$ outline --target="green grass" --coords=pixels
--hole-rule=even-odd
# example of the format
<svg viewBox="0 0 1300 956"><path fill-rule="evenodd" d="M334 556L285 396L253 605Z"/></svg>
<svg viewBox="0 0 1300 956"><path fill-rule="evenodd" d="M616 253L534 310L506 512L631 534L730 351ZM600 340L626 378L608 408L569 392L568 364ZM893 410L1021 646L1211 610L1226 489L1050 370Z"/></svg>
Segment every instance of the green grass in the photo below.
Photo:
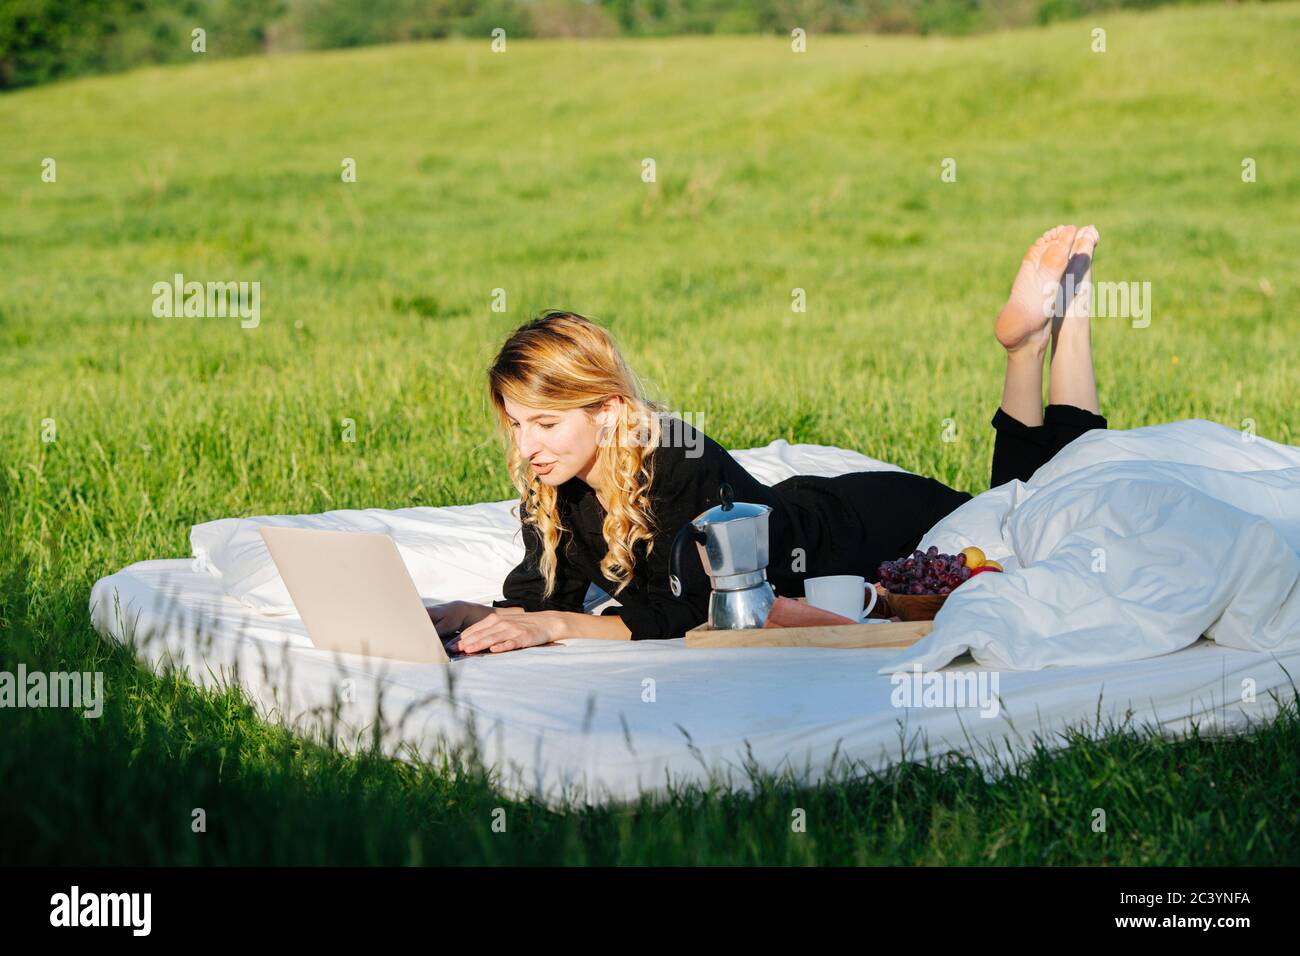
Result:
<svg viewBox="0 0 1300 956"><path fill-rule="evenodd" d="M1124 14L963 40L814 36L804 56L768 37L512 43L504 56L464 42L198 64L72 82L0 97L0 403L4 665L106 671L108 709L98 722L60 711L4 711L2 822L32 839L5 842L6 859L81 862L719 862L1296 863L1296 713L1240 740L1147 741L1122 734L1040 757L992 782L948 761L801 792L774 781L755 797L689 793L656 807L563 814L512 803L510 837L490 833L488 808L506 804L480 779L309 746L259 721L244 700L143 671L89 629L86 602L93 581L139 559L187 555L190 525L223 516L496 501L512 494L487 412L483 371L504 334L544 307L571 307L610 325L653 392L729 448L764 444L775 437L851 447L974 492L985 488L1002 370L990 326L1025 246L1047 225L1095 221L1103 233L1095 279L1152 283L1151 327L1098 319L1093 338L1103 410L1116 428L1201 416L1294 445L1300 297L1293 278L1300 237L1298 4ZM237 319L154 319L151 286L178 271L193 279L261 282L261 326L242 330ZM809 834L790 834L791 807L808 808ZM208 809L208 835L188 831L191 807ZM1090 29L1107 28L1108 53L1090 52ZM1088 813L1108 808L1108 834L1092 833ZM342 158L358 160L358 183L339 182ZM790 312L792 288L808 290L808 313ZM58 182L40 182L42 158L57 159ZM943 158L958 160L957 183L939 181ZM656 158L658 183L640 181L642 158ZM488 309L496 287L508 290L508 313ZM1258 182L1241 182L1242 158L1257 160ZM342 418L356 420L356 443L340 440ZM957 442L941 441L945 418L956 422Z"/></svg>

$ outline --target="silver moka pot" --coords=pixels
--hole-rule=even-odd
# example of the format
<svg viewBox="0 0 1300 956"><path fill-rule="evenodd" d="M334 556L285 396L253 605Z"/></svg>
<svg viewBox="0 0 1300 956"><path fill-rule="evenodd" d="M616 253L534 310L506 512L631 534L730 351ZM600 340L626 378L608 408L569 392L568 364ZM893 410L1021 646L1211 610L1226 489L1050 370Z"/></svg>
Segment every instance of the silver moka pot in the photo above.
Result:
<svg viewBox="0 0 1300 956"><path fill-rule="evenodd" d="M691 541L696 543L702 564L710 578L712 587L708 612L708 626L713 629L762 628L776 599L776 594L766 575L769 556L769 505L734 502L731 485L724 483L720 489L721 503L696 517L682 527L674 539L670 560L670 586L675 597L683 596L681 565L683 548Z"/></svg>

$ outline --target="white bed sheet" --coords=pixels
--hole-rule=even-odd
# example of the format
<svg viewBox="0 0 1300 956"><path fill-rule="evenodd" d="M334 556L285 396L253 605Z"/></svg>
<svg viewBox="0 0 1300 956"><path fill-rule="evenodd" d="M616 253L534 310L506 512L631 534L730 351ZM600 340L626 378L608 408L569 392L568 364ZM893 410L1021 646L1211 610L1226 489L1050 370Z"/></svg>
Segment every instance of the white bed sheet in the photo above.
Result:
<svg viewBox="0 0 1300 956"><path fill-rule="evenodd" d="M394 756L435 755L443 744L476 741L500 791L513 798L532 796L552 806L624 800L709 781L747 791L750 767L789 773L807 785L950 751L964 752L989 771L1018 760L1039 740L1048 748L1061 747L1065 727L1093 737L1116 725L1178 737L1196 725L1203 735L1241 732L1275 716L1280 701L1294 699L1300 649L1274 653L1231 649L1204 639L1171 654L1123 663L996 673L961 657L942 672L996 674L1000 703L995 717L970 707L894 706L901 687L879 671L898 651L806 649L687 650L684 640L625 642L583 640L436 665L405 665L316 650L295 614L268 618L225 593L218 577L193 570L190 559L143 561L98 581L91 594L92 621L104 637L128 643L143 662L183 667L200 687L237 682L267 719L283 721L301 734L350 748L369 745L377 715L382 715L381 749Z"/></svg>

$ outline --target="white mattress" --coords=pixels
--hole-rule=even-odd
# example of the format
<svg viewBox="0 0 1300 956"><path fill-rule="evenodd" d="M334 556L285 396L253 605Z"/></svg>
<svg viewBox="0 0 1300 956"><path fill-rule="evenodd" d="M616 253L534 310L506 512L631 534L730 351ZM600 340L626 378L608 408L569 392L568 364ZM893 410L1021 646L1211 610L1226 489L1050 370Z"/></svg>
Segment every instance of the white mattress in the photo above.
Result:
<svg viewBox="0 0 1300 956"><path fill-rule="evenodd" d="M326 739L334 701L340 701L334 738L346 747L368 746L376 713L384 715L383 751L398 756L436 754L440 740L464 744L472 730L503 794L516 797L532 795L553 806L621 800L709 779L747 790L749 765L771 772L789 771L806 784L952 750L969 754L985 768L1017 760L1039 739L1047 748L1061 747L1066 726L1095 737L1112 725L1179 736L1196 724L1203 735L1239 732L1276 715L1279 700L1293 700L1296 688L1285 672L1300 670L1300 648L1269 653L1228 648L1204 639L1170 654L1119 663L997 672L1001 712L985 718L977 707L893 706L898 689L890 676L877 671L899 651L813 649L688 650L683 640L629 642L583 640L436 665L404 665L315 650L296 615L265 616L225 593L221 579L182 560L141 561L97 582L90 596L95 627L106 637L131 643L141 660L182 666L201 687L236 681L268 719L284 721L306 736ZM964 655L943 672L985 671Z"/></svg>

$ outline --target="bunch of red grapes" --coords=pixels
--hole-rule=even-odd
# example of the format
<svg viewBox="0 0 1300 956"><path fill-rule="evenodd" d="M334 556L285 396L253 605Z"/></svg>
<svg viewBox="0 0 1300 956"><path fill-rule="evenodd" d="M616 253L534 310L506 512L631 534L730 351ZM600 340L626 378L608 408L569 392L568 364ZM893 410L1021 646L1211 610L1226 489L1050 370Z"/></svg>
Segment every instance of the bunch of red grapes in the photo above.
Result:
<svg viewBox="0 0 1300 956"><path fill-rule="evenodd" d="M941 554L934 545L925 552L917 550L910 556L883 562L878 569L879 582L889 591L896 594L947 594L971 577L971 569L967 568L965 554Z"/></svg>

